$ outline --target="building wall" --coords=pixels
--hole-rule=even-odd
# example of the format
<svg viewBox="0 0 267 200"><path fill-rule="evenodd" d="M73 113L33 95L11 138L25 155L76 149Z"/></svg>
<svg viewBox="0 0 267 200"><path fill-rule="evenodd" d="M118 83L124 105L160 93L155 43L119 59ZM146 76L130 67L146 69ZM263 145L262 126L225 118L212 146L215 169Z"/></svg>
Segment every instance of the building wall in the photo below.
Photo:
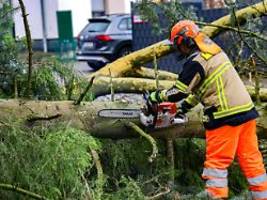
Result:
<svg viewBox="0 0 267 200"><path fill-rule="evenodd" d="M126 4L125 9L125 13L131 13L131 2L137 2L137 0L125 0Z"/></svg>
<svg viewBox="0 0 267 200"><path fill-rule="evenodd" d="M88 22L88 19L92 17L92 13L91 2L90 0L58 0L58 10L62 11L67 10L71 10L72 12L73 31L75 38L84 27Z"/></svg>
<svg viewBox="0 0 267 200"><path fill-rule="evenodd" d="M101 16L105 14L105 1L103 0L91 0L92 12L92 17L94 17Z"/></svg>
<svg viewBox="0 0 267 200"><path fill-rule="evenodd" d="M88 19L92 17L91 6L91 0L44 0L44 5L46 22L47 32L47 39L54 39L58 38L57 23L57 17L56 15L57 11L70 10L72 11L72 15L73 29L74 37L76 37L83 27L88 23ZM42 39L43 37L42 21L41 12L41 5L40 0L24 0L25 7L28 14L28 19L32 35L32 39ZM24 27L23 20L21 16L21 10L17 11L14 16L15 26L15 33L17 37L21 37L25 36L25 32ZM18 7L19 5L17 0L12 0L13 7Z"/></svg>
<svg viewBox="0 0 267 200"><path fill-rule="evenodd" d="M124 13L126 12L126 0L106 0L105 4L106 14Z"/></svg>
<svg viewBox="0 0 267 200"><path fill-rule="evenodd" d="M34 39L38 39L42 38L43 35L42 30L42 26L41 11L40 13L41 7L40 2L36 0L24 0L24 2L28 15L29 26L30 26L32 37ZM22 17L20 16L22 15L20 9L16 12L15 13L14 17L15 25L15 32L17 37L21 37L25 36L25 31ZM14 7L18 7L19 5L18 1L16 0L12 0L12 3ZM52 4L54 3L53 1Z"/></svg>
<svg viewBox="0 0 267 200"><path fill-rule="evenodd" d="M105 0L105 8L106 14L124 13L131 13L131 2L135 2L138 0Z"/></svg>
<svg viewBox="0 0 267 200"><path fill-rule="evenodd" d="M51 39L52 38L57 38L58 36L57 23L57 19L56 12L58 9L58 4L57 0L44 0L44 10L46 19L47 37Z"/></svg>
<svg viewBox="0 0 267 200"><path fill-rule="evenodd" d="M105 9L105 1L103 0L91 0L92 8L94 11L104 11Z"/></svg>

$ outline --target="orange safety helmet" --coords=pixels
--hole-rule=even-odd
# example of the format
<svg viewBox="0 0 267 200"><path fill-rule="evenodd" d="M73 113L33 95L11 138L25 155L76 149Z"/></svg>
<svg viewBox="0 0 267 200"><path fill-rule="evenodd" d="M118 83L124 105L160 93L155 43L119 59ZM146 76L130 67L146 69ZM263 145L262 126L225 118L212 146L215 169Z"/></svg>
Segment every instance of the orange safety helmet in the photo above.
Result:
<svg viewBox="0 0 267 200"><path fill-rule="evenodd" d="M207 36L204 33L200 32L199 28L193 21L189 20L181 20L173 26L171 30L170 41L174 46L174 47L178 47L183 43L190 47L191 45L195 43L202 52L209 53L213 55L218 54L221 50L221 48Z"/></svg>

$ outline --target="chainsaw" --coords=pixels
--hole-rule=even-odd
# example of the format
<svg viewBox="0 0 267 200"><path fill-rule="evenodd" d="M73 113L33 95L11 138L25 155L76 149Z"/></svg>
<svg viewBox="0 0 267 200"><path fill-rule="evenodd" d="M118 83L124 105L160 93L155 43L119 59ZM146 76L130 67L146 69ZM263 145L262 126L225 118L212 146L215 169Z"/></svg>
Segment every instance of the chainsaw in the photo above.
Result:
<svg viewBox="0 0 267 200"><path fill-rule="evenodd" d="M143 95L147 101L146 106L140 109L104 109L99 111L98 114L99 117L107 118L122 119L128 119L139 118L140 122L146 127L158 129L159 128L164 128L169 127L173 125L182 124L186 123L188 120L186 116L185 115L181 115L177 116L177 110L176 103L169 102L165 102L157 104L156 103L152 103L148 100L147 96Z"/></svg>

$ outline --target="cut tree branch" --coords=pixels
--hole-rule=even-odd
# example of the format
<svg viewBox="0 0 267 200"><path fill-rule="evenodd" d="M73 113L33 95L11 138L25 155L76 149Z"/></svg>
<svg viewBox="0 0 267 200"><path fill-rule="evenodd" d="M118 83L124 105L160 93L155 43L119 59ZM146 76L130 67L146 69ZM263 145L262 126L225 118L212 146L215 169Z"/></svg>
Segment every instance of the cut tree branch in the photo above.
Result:
<svg viewBox="0 0 267 200"><path fill-rule="evenodd" d="M15 185L7 184L0 183L0 189L12 191L16 192L29 197L34 199L43 200L48 200L47 198L35 193L29 191L16 186Z"/></svg>
<svg viewBox="0 0 267 200"><path fill-rule="evenodd" d="M164 196L171 192L170 188L168 187L166 187L164 191L160 192L159 193L155 195L150 197L146 197L145 200L155 200L160 199Z"/></svg>
<svg viewBox="0 0 267 200"><path fill-rule="evenodd" d="M86 88L80 96L77 101L74 102L74 105L80 105L80 104L88 92L91 88L94 82L95 76L94 76L92 77L91 78L91 79L88 84Z"/></svg>
<svg viewBox="0 0 267 200"><path fill-rule="evenodd" d="M62 116L62 114L57 114L53 115L44 117L38 116L31 117L28 119L26 120L31 123L38 121L47 121L51 120L56 119Z"/></svg>
<svg viewBox="0 0 267 200"><path fill-rule="evenodd" d="M248 48L262 61L267 65L267 60L258 53L255 49L255 48L252 47L244 38L240 31L241 29L240 25L241 27L241 25L239 21L238 20L236 8L234 6L233 11L233 16L235 20L238 31L238 34L241 39ZM263 4L264 6L264 2L267 2L267 1L264 1ZM259 12L258 9L257 11Z"/></svg>
<svg viewBox="0 0 267 200"><path fill-rule="evenodd" d="M166 40L164 40L140 50L136 51L113 62L108 64L107 65L91 75L92 76L109 76L109 67L113 74L113 78L120 77L124 74L132 70L133 67L142 66L146 63L153 61L154 56L156 53L157 58L159 58L170 53L174 50ZM265 4L267 4L267 0L242 9L236 12L237 20L240 24L244 24L246 22L247 18L251 17L255 18L260 17L266 14ZM205 26L202 30L205 34L212 38L216 37L220 33L225 30L217 27L209 26ZM230 15L227 15L211 23L212 25L221 26L230 26L231 22ZM154 53L155 50L155 54Z"/></svg>
<svg viewBox="0 0 267 200"><path fill-rule="evenodd" d="M158 150L156 142L153 137L152 137L146 133L138 126L134 123L133 122L129 122L124 124L128 127L129 127L135 131L143 137L149 141L149 142L152 146L152 152L148 159L149 162L153 162L153 161L156 157L158 153Z"/></svg>
<svg viewBox="0 0 267 200"><path fill-rule="evenodd" d="M132 78L128 77L129 78L113 78L113 86L115 94L118 93L141 93L144 91L153 91L157 89L156 86L155 80L151 79L136 78ZM98 77L94 82L94 84L91 89L91 92L97 97L102 95L106 95L110 94L109 78L107 77ZM159 80L159 89L168 89L172 87L175 83L175 81ZM260 91L260 97L261 101L266 102L267 102L267 88L261 88ZM249 86L246 87L248 88L250 94L254 99L255 95L255 91L253 87Z"/></svg>
<svg viewBox="0 0 267 200"><path fill-rule="evenodd" d="M199 21L195 21L195 23L199 25L203 25L208 26L215 27L226 30L230 30L235 32L244 34L249 35L264 41L267 42L267 38L266 37L255 32L250 31L248 30L240 29L230 26L221 25L217 25L210 23L203 22Z"/></svg>

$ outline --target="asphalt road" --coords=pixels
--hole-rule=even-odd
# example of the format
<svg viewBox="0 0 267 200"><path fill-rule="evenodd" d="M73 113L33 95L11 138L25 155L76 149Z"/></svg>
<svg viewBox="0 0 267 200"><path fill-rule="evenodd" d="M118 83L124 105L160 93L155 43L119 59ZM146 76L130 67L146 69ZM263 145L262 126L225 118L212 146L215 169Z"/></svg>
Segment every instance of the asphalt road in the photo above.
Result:
<svg viewBox="0 0 267 200"><path fill-rule="evenodd" d="M83 75L84 75L94 72L94 70L89 66L88 66L87 62L81 62L77 61L75 64L74 69L78 74Z"/></svg>

